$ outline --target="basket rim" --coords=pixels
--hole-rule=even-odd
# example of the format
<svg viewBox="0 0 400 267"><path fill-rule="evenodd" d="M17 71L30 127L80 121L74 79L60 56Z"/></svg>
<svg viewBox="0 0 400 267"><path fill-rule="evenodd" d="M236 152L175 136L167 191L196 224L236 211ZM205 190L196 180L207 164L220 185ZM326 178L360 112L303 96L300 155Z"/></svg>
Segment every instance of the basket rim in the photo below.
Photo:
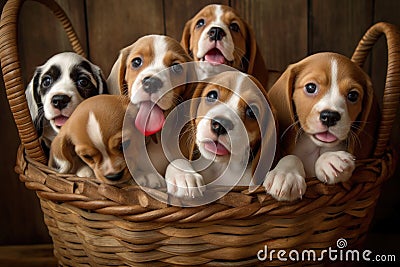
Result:
<svg viewBox="0 0 400 267"><path fill-rule="evenodd" d="M60 174L43 164L27 156L21 145L18 151L16 172L20 174L20 179L28 189L35 190L39 197L53 202L66 204L103 215L113 215L132 222L205 222L232 219L239 219L252 218L264 214L280 216L288 214L299 216L321 209L329 207L343 208L351 202L358 202L358 206L370 205L378 199L379 193L374 192L392 175L397 155L391 147L387 150L384 157L361 160L356 161L357 167L351 179L347 182L334 185L323 184L316 178L306 178L307 190L302 200L287 202L278 201L266 193L263 186L251 193L246 187L235 187L224 197L212 203L196 207L182 207L171 205L171 203L176 204L177 199L170 196L166 200L166 204L152 198L145 191L150 190L167 195L165 191L147 188L143 189L136 185L109 185L102 183L94 178L84 178L71 174Z"/></svg>

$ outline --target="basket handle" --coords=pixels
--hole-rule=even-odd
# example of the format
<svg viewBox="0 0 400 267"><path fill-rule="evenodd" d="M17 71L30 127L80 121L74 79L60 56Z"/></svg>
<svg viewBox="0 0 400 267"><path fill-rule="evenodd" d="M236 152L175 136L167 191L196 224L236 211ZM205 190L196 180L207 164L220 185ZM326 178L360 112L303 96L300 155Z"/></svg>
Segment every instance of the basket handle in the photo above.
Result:
<svg viewBox="0 0 400 267"><path fill-rule="evenodd" d="M397 110L399 106L400 96L400 34L398 29L394 25L383 22L379 22L372 26L365 34L359 43L351 59L354 62L360 66L364 64L366 58L374 45L383 33L386 38L388 50L388 62L382 109L381 121L379 126L377 143L375 148L374 157L381 157L384 153L387 147L396 115Z"/></svg>
<svg viewBox="0 0 400 267"><path fill-rule="evenodd" d="M41 147L35 128L30 115L25 95L25 88L23 84L20 60L18 53L18 34L17 30L19 14L22 6L27 0L9 0L5 5L1 16L0 29L0 55L2 71L8 100L19 134L22 143L28 156L35 160L45 164L47 163L47 158ZM31 0L41 3L51 10L61 23L66 33L74 51L80 55L85 56L84 51L80 43L69 19L59 5L53 0Z"/></svg>

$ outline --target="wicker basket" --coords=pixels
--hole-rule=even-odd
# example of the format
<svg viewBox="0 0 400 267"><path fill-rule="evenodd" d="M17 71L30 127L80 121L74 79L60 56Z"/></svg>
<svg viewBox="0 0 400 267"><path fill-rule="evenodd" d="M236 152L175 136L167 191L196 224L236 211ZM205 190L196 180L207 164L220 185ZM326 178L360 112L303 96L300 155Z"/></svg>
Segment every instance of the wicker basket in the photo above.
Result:
<svg viewBox="0 0 400 267"><path fill-rule="evenodd" d="M348 243L347 248L360 246L366 236L380 192L381 185L394 171L393 153L388 142L400 97L400 44L398 31L390 24L378 23L367 32L357 48L352 60L361 65L376 41L383 33L386 37L389 51L387 74L380 125L377 136L377 144L371 158L357 162L358 167L349 183L332 186L325 185L315 179L307 179L307 192L302 200L289 203L275 201L261 189L252 193L242 188L236 188L226 196L214 203L199 207L183 208L166 205L151 198L138 188L132 186L123 188L98 183L95 179L84 179L71 175L61 175L48 168L30 117L24 93L18 50L17 34L18 16L23 0L7 1L2 14L0 29L0 57L8 99L22 143L18 153L16 170L28 189L36 190L44 215L44 219L54 243L54 252L61 266L169 266L174 265L243 266L293 264L297 262L281 262L276 258L261 263L257 258L257 252L266 246L274 250L307 249L320 250L335 246L338 238L345 238ZM51 9L63 25L75 51L83 55L83 50L66 15L54 1L36 0ZM160 191L161 196L167 197L165 193Z"/></svg>

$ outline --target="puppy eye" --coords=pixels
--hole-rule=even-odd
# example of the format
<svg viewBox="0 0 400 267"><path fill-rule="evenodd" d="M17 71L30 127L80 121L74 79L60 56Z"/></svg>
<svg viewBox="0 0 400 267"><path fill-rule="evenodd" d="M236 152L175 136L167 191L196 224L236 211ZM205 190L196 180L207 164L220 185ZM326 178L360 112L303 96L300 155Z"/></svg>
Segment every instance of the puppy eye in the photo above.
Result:
<svg viewBox="0 0 400 267"><path fill-rule="evenodd" d="M354 91L350 91L347 96L347 98L350 102L354 103L357 102L358 98L359 98L359 94L358 92L353 90Z"/></svg>
<svg viewBox="0 0 400 267"><path fill-rule="evenodd" d="M240 29L238 24L236 23L231 23L229 27L230 29L231 30L235 32L239 32Z"/></svg>
<svg viewBox="0 0 400 267"><path fill-rule="evenodd" d="M88 78L86 77L80 77L77 82L78 86L85 88L89 86L90 84L90 82Z"/></svg>
<svg viewBox="0 0 400 267"><path fill-rule="evenodd" d="M196 24L196 28L199 28L204 26L205 24L205 23L204 19L199 19L201 20L198 20Z"/></svg>
<svg viewBox="0 0 400 267"><path fill-rule="evenodd" d="M127 140L125 141L120 143L119 150L122 152L128 148L131 142L131 140Z"/></svg>
<svg viewBox="0 0 400 267"><path fill-rule="evenodd" d="M171 66L172 73L173 72L177 74L179 74L183 72L183 68L181 64L177 63L173 63Z"/></svg>
<svg viewBox="0 0 400 267"><path fill-rule="evenodd" d="M137 68L139 68L142 64L143 63L141 58L139 57L137 57L133 59L131 63L131 66L136 69Z"/></svg>
<svg viewBox="0 0 400 267"><path fill-rule="evenodd" d="M255 106L247 106L246 110L245 111L247 117L252 119L256 119L256 116L259 115L259 111L257 107Z"/></svg>
<svg viewBox="0 0 400 267"><path fill-rule="evenodd" d="M92 156L88 154L86 154L82 155L83 158L91 162L93 161L93 157Z"/></svg>
<svg viewBox="0 0 400 267"><path fill-rule="evenodd" d="M209 92L208 92L206 96L206 100L209 102L214 102L218 99L218 95L217 91L211 91Z"/></svg>
<svg viewBox="0 0 400 267"><path fill-rule="evenodd" d="M42 84L41 84L43 88L47 88L51 86L53 82L53 80L51 76L46 76L48 75L44 76L42 80Z"/></svg>
<svg viewBox="0 0 400 267"><path fill-rule="evenodd" d="M309 83L305 85L305 89L306 93L311 94L315 94L317 91L317 85L314 83Z"/></svg>

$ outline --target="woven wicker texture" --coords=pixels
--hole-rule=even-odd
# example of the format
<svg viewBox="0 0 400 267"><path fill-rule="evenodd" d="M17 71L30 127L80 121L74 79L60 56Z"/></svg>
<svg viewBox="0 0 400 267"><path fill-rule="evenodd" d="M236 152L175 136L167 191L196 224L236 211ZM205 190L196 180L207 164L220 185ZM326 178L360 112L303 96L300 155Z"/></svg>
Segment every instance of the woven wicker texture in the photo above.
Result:
<svg viewBox="0 0 400 267"><path fill-rule="evenodd" d="M70 175L61 175L45 166L46 160L39 144L27 107L21 75L16 32L18 16L23 0L13 0L7 2L2 15L0 27L0 56L9 103L23 144L18 151L16 171L27 188L35 190L41 202L45 222L53 239L55 254L62 266L182 266L186 265L229 266L282 265L280 261L259 262L256 256L258 251L266 245L273 249L313 249L317 251L336 246L336 240L344 237L352 248L361 245L366 236L380 192L381 184L393 173L395 161L388 144L390 132L399 102L400 86L400 47L399 34L394 26L384 23L375 24L365 35L354 54L353 60L361 66L373 45L382 33L387 39L389 59L382 114L374 157L357 162L357 168L349 182L337 185L325 185L315 179L307 179L307 192L301 201L289 202L277 202L261 189L251 193L244 188L236 188L218 201L201 207L183 208L167 205L150 197L139 188L134 186L119 187L102 184L94 179L85 179ZM75 51L83 53L72 27L62 10L52 1L38 0L52 10L63 24ZM171 200L164 190L153 191L167 201ZM302 263L290 262L294 265Z"/></svg>

